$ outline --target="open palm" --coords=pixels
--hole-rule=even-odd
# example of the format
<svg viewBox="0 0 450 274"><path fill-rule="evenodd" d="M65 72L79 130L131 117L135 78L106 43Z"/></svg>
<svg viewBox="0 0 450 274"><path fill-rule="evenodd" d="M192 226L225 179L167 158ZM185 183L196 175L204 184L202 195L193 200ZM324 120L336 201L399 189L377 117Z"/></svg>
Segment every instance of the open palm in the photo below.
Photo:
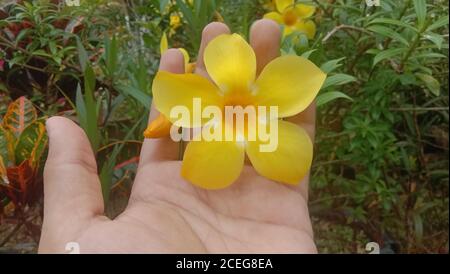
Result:
<svg viewBox="0 0 450 274"><path fill-rule="evenodd" d="M144 140L139 167L128 206L124 212L113 221L103 215L103 203L95 159L85 134L76 124L66 118L54 117L46 122L50 140L50 150L44 173L44 220L39 253L65 252L66 243L73 242L79 243L81 253L225 253L316 252L307 205L307 177L296 188L272 181L258 175L251 166L245 166L240 178L231 187L221 190L205 190L197 188L180 177L181 162L177 161L178 145L169 139ZM271 21L262 20L255 23L251 29L250 42L256 53L259 72L269 62L279 55L280 32L278 25ZM208 42L220 34L229 33L228 27L220 23L211 23L204 30L196 73L207 76L203 61L203 52ZM161 60L160 69L174 73L184 73L184 60L180 51L173 49L166 51ZM306 111L290 120L304 127L313 139L314 135L315 109L311 105ZM157 117L157 112L152 108L150 119Z"/></svg>

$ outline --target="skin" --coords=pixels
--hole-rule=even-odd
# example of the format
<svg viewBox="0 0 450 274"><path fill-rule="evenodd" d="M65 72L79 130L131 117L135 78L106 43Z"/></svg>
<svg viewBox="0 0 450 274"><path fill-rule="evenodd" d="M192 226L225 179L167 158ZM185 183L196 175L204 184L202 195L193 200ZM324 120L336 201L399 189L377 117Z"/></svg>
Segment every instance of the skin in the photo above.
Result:
<svg viewBox="0 0 450 274"><path fill-rule="evenodd" d="M39 249L39 253L64 253L67 242L78 242L82 253L316 253L307 203L309 175L297 186L290 186L274 182L258 175L251 166L246 165L239 179L231 187L221 190L204 190L195 187L180 177L181 162L177 161L179 145L168 139L144 140L138 171L127 209L113 221L104 216L103 202L95 158L85 134L75 123L63 117L52 117L46 122L50 141L49 154L44 173L44 221ZM250 42L257 56L258 72L270 61L279 56L280 32L278 25L270 20L259 20L251 28ZM203 52L207 44L218 35L231 32L225 24L212 23L204 28L196 73L207 76L203 60ZM170 49L161 58L160 70L180 73L184 72L183 56L179 50ZM313 103L307 110L289 120L303 126L314 140L315 108ZM150 121L158 116L157 111L152 107Z"/></svg>

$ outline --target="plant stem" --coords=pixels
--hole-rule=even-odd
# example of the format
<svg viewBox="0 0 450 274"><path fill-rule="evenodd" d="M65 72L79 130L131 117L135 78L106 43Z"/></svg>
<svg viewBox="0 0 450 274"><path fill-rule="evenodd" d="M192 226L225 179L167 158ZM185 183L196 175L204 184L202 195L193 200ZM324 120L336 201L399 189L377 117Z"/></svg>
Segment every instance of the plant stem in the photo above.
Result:
<svg viewBox="0 0 450 274"><path fill-rule="evenodd" d="M322 43L324 43L339 30L351 30L365 33L372 36L373 34L369 31L365 30L365 29L350 25L346 25L342 24L337 26L329 32L328 33L322 40Z"/></svg>
<svg viewBox="0 0 450 274"><path fill-rule="evenodd" d="M399 69L402 71L406 62L408 61L412 54L419 45L422 37L422 35L426 30L429 24L429 20L427 20L427 21L418 32L411 46L408 50L408 51L402 60L399 66Z"/></svg>

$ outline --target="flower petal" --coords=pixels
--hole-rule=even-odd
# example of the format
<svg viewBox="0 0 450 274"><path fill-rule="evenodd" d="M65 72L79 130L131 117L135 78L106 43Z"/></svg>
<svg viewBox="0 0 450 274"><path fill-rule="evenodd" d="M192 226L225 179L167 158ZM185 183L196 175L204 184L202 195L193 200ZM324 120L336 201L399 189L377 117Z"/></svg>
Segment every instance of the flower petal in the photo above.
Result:
<svg viewBox="0 0 450 274"><path fill-rule="evenodd" d="M290 184L297 184L308 172L311 166L313 155L313 145L309 137L304 129L292 123L278 120L278 146L276 150L272 152L260 152L260 145L265 143L258 141L248 142L246 150L248 156L253 166L258 173L265 177L275 181Z"/></svg>
<svg viewBox="0 0 450 274"><path fill-rule="evenodd" d="M250 45L239 35L235 34L223 34L212 40L205 49L204 58L206 69L210 76L224 93L233 92L242 92L248 90L250 85L254 82L256 71L256 57L254 52Z"/></svg>
<svg viewBox="0 0 450 274"><path fill-rule="evenodd" d="M196 64L195 62L193 63L188 63L186 67L185 68L185 73L194 73L196 68Z"/></svg>
<svg viewBox="0 0 450 274"><path fill-rule="evenodd" d="M280 24L283 24L283 18L281 14L277 12L268 12L270 13L266 13L264 16L265 19L270 19Z"/></svg>
<svg viewBox="0 0 450 274"><path fill-rule="evenodd" d="M164 32L161 38L160 43L160 55L161 55L167 51L168 49L168 41L166 33Z"/></svg>
<svg viewBox="0 0 450 274"><path fill-rule="evenodd" d="M281 13L288 7L293 5L295 1L293 0L275 0L277 10Z"/></svg>
<svg viewBox="0 0 450 274"><path fill-rule="evenodd" d="M265 67L256 82L256 91L255 100L257 105L266 106L278 106L278 113L280 118L293 116L299 113L309 106L316 96L325 80L326 76L319 68L310 61L302 57L290 55L285 55L274 60Z"/></svg>
<svg viewBox="0 0 450 274"><path fill-rule="evenodd" d="M172 124L163 114L159 114L159 116L149 124L147 128L144 133L144 137L147 138L159 138L166 137L170 135L170 130L172 126Z"/></svg>
<svg viewBox="0 0 450 274"><path fill-rule="evenodd" d="M243 145L235 142L221 141L191 141L186 148L182 165L181 173L184 178L199 187L207 189L219 189L224 188L232 184L239 176L243 168L245 156L245 150Z"/></svg>
<svg viewBox="0 0 450 274"><path fill-rule="evenodd" d="M197 127L202 125L206 121L197 121L193 119L193 115L201 115L201 111L208 106L217 106L221 107L222 101L222 97L217 93L219 92L216 86L207 79L201 76L194 74L175 74L163 71L159 71L155 77L152 88L153 96L153 102L155 103L156 109L168 118L173 123L177 126L186 127ZM185 107L189 110L189 121L182 121L177 117L171 117L170 115L173 108L182 106ZM201 99L201 104L200 109L194 110L194 99Z"/></svg>
<svg viewBox="0 0 450 274"><path fill-rule="evenodd" d="M179 49L183 55L185 63L185 69L187 72L188 64L189 66L190 57L188 52L183 48L179 48Z"/></svg>
<svg viewBox="0 0 450 274"><path fill-rule="evenodd" d="M294 26L290 26L284 25L283 32L283 38L289 35L295 31L295 24Z"/></svg>
<svg viewBox="0 0 450 274"><path fill-rule="evenodd" d="M313 39L315 35L316 31L316 27L315 23L311 20L307 20L307 21L300 20L295 26L295 30L305 33L308 38L309 39Z"/></svg>
<svg viewBox="0 0 450 274"><path fill-rule="evenodd" d="M296 12L299 17L303 19L311 17L314 13L316 9L316 7L311 5L299 4L298 3L295 7Z"/></svg>

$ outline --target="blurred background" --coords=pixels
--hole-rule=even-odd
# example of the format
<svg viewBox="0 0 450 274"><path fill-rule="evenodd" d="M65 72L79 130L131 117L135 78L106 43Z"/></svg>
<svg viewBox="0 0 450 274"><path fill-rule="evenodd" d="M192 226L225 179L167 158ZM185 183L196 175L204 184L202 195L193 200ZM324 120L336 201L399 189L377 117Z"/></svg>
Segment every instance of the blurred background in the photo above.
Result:
<svg viewBox="0 0 450 274"><path fill-rule="evenodd" d="M329 75L317 99L318 115L309 204L318 251L324 253L366 253L367 242L378 242L382 253L448 253L449 201L448 197L449 179L448 32L448 2L443 0L386 0L374 1L338 0L292 1L294 5L284 10L277 9L276 0L54 0L0 1L0 253L36 253L42 220L42 172L46 157L48 141L45 130L45 119L54 115L65 116L74 120L84 128L96 153L107 215L112 218L118 215L126 206L136 169L151 99L151 86L161 53L169 47L182 47L189 53L191 63L195 64L203 27L213 21L225 22L235 32L247 37L252 22L265 17L275 18L283 29L282 54L294 54L308 58Z"/></svg>

